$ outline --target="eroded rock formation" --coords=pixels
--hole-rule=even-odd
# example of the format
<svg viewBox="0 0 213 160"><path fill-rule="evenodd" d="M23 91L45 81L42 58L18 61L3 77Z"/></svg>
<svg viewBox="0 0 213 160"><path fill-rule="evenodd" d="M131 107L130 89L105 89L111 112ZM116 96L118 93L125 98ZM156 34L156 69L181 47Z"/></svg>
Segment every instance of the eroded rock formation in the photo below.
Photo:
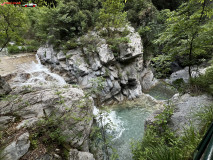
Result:
<svg viewBox="0 0 213 160"><path fill-rule="evenodd" d="M143 50L142 41L139 34L132 27L128 27L129 33L127 37L130 41L127 43L121 43L119 46L119 54L113 53L106 40L100 36L98 32L91 32L84 37L86 39L96 39L90 42L92 46L84 46L71 50L66 53L61 51L59 52L55 51L52 46L42 47L37 51L37 53L42 63L49 66L52 70L54 72L58 73L63 76L68 83L77 83L82 86L86 88L91 87L90 80L97 77L101 76L105 78L104 89L101 95L102 102L109 101L121 101L126 98L131 99L138 97L142 94L142 84L141 86L142 77L146 76L146 72L143 72L144 69L143 64Z"/></svg>

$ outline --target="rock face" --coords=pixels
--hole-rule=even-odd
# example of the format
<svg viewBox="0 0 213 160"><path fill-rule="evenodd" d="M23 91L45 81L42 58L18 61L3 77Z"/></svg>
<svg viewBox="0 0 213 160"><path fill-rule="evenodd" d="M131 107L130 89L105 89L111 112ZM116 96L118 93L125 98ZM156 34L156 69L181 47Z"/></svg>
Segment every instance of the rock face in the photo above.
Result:
<svg viewBox="0 0 213 160"><path fill-rule="evenodd" d="M142 83L141 81L143 91L149 90L150 89L158 83L158 80L154 78L154 76L153 72L149 69L144 69L144 71L142 73Z"/></svg>
<svg viewBox="0 0 213 160"><path fill-rule="evenodd" d="M83 37L84 39L88 39L88 42L82 48L78 48L71 50L66 53L58 52L54 51L52 46L40 47L37 53L42 63L48 66L55 72L63 76L68 83L77 83L82 86L86 88L91 87L90 80L101 76L105 78L104 87L101 97L102 102L113 100L120 101L126 98L129 99L133 99L137 97L142 94L141 80L142 76L143 69L143 51L142 42L139 34L135 31L133 27L128 27L129 33L127 36L131 42L127 43L123 43L119 45L120 52L117 54L113 53L110 47L102 37L97 32L92 32Z"/></svg>
<svg viewBox="0 0 213 160"><path fill-rule="evenodd" d="M36 126L38 121L43 120L50 116L54 114L55 116L63 119L63 124L59 128L62 132L65 137L65 142L69 144L70 148L81 148L81 151L85 152L89 151L88 141L93 119L93 100L90 98L84 98L83 90L77 88L73 88L71 85L59 86L48 87L42 86L38 87L38 86L29 88L23 87L18 87L13 90L10 95L0 102L0 113L1 128L6 129L9 123L13 123L16 118L16 127L12 128L18 131L27 130L31 128ZM4 145L3 157L6 157L5 160L15 160L20 158L27 152L30 145L29 138L30 131L23 134L16 140L11 139L12 143ZM84 155L83 153L78 155ZM17 118L19 120L17 123Z"/></svg>
<svg viewBox="0 0 213 160"><path fill-rule="evenodd" d="M0 96L2 96L8 94L11 90L10 85L3 79L2 78L0 75Z"/></svg>
<svg viewBox="0 0 213 160"><path fill-rule="evenodd" d="M21 157L26 153L27 153L28 150L30 146L29 135L29 133L27 132L23 134L17 138L18 139L14 141L4 149L2 154L1 154L0 158L2 158L2 160L17 160Z"/></svg>
<svg viewBox="0 0 213 160"><path fill-rule="evenodd" d="M71 149L73 150L70 150L69 155L69 160L95 160L92 154L87 152L81 152L75 149Z"/></svg>
<svg viewBox="0 0 213 160"><path fill-rule="evenodd" d="M189 67L186 67L183 69L172 73L168 81L167 79L167 82L171 83L175 81L175 80L182 79L183 79L183 80L186 84L189 80ZM192 70L192 77L197 77L202 74L204 74L207 68L201 68L193 67Z"/></svg>
<svg viewBox="0 0 213 160"><path fill-rule="evenodd" d="M205 106L211 105L213 101L213 98L210 96L206 95L194 96L194 97L188 94L187 94L180 96L177 94L175 95L174 95L172 99L172 103L175 105L175 109L174 113L171 118L171 122L170 125L173 130L176 131L177 134L181 134L183 132L184 128L190 125L190 120L193 120L193 114L201 108ZM196 123L194 120L193 122L196 124Z"/></svg>
<svg viewBox="0 0 213 160"><path fill-rule="evenodd" d="M202 107L210 105L213 103L213 97L212 97L208 95L192 96L188 94L186 94L181 96L178 94L176 94L171 98L170 103L174 105L174 112L170 119L169 124L170 128L178 135L184 134L183 133L185 128L186 128L190 125L190 121L192 121L194 125L200 124L199 123L199 122L195 120L194 121L193 114L197 111L199 111ZM163 111L163 108L159 109L161 110L157 110L147 118L146 123L146 125L151 124L155 121L155 116L159 114ZM199 126L196 127L199 128Z"/></svg>

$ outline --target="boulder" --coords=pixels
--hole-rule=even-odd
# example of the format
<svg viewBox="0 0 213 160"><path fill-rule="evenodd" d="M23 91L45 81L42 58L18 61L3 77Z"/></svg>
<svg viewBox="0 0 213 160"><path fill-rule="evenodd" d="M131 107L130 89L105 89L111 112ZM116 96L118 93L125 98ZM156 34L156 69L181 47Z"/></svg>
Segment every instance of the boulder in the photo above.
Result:
<svg viewBox="0 0 213 160"><path fill-rule="evenodd" d="M0 96L2 96L7 94L11 92L11 89L9 84L0 76Z"/></svg>
<svg viewBox="0 0 213 160"><path fill-rule="evenodd" d="M142 90L145 91L149 90L150 89L155 86L158 82L158 80L154 78L154 75L152 71L150 70L152 69L144 69L144 70L141 77L142 77L141 79L142 85L141 83L142 87Z"/></svg>
<svg viewBox="0 0 213 160"><path fill-rule="evenodd" d="M102 44L101 43L100 47L97 47L98 54L100 58L101 63L104 64L108 64L114 61L115 59L115 58L111 50L109 49L108 44L104 44L106 43Z"/></svg>
<svg viewBox="0 0 213 160"><path fill-rule="evenodd" d="M101 36L100 32L91 31L82 38L87 41L92 46L92 50L86 45L83 46L83 48L78 48L68 51L65 56L59 52L56 56L56 52L51 50L51 47L44 49L48 51L46 51L46 56L40 52L45 48L40 48L37 53L44 63L48 59L51 59L48 53L52 53L52 57L56 57L58 61L57 65L46 63L51 69L53 71L57 70L57 73L65 78L66 82L73 83L77 82L81 86L84 88L91 88L92 86L90 80L102 76L106 79L104 83L104 88L101 95L102 102L109 100L110 101L114 99L118 100L122 100L126 98L133 99L141 95L141 80L142 72L144 68L143 61L143 50L142 41L140 35L135 31L133 27L128 26L126 27L129 31L129 34L127 36L130 42L124 44L120 44L120 54L116 57L112 52L106 40ZM145 78L144 86L149 87L148 81L150 80L151 75ZM126 28L120 28L117 32L123 32ZM122 94L124 96L116 96ZM81 42L80 38L78 41Z"/></svg>
<svg viewBox="0 0 213 160"><path fill-rule="evenodd" d="M129 26L128 27L128 31L129 29L130 33L127 37L127 39L128 37L130 42L126 44L120 44L119 49L120 47L120 58L119 56L120 61L124 62L125 61L129 60L138 56L142 56L143 52L143 50L141 38L139 34L140 33L135 32L134 28Z"/></svg>
<svg viewBox="0 0 213 160"><path fill-rule="evenodd" d="M95 160L93 156L94 155L88 152L82 152L75 149L71 149L69 153L69 160Z"/></svg>
<svg viewBox="0 0 213 160"><path fill-rule="evenodd" d="M49 46L49 45L41 47L37 50L37 54L40 59L42 63L48 63L53 64L58 63L57 54L54 50L52 45Z"/></svg>
<svg viewBox="0 0 213 160"><path fill-rule="evenodd" d="M0 158L3 160L19 160L19 158L23 156L28 150L30 146L29 135L29 133L27 132L25 133L24 133L20 136L14 141L11 143L4 149L3 150L0 156L1 156Z"/></svg>
<svg viewBox="0 0 213 160"><path fill-rule="evenodd" d="M174 82L174 81L179 79L183 79L183 80L186 84L189 80L189 67L185 67L184 69L174 72L171 74L169 80L166 80L170 83ZM202 68L192 67L191 72L192 70L192 77L198 77L200 75L205 73L206 69L207 68Z"/></svg>
<svg viewBox="0 0 213 160"><path fill-rule="evenodd" d="M179 94L175 94L177 95L174 95L172 99L171 98L173 104L175 105L175 110L171 118L171 120L170 127L178 134L183 134L184 128L185 128L190 125L190 121L193 120L193 114L201 108L208 105L211 105L213 101L213 98L210 96L206 95L192 96L188 94L185 94L181 96ZM193 122L195 125L199 123L198 122L194 121ZM198 128L200 127L198 126L197 126Z"/></svg>
<svg viewBox="0 0 213 160"><path fill-rule="evenodd" d="M174 105L174 111L173 115L172 115L168 125L177 135L181 135L184 134L184 130L188 127L189 127L191 122L193 122L193 125L196 125L197 130L198 129L203 126L199 126L199 121L195 120L193 114L197 111L198 111L203 107L209 105L211 105L213 102L213 97L206 95L192 96L188 94L181 95L177 94L175 94L170 100L170 104L173 105ZM146 121L145 126L149 125L147 124L152 124L156 119L155 120L155 116L161 113L164 109L162 106L160 109L158 109L147 118Z"/></svg>
<svg viewBox="0 0 213 160"><path fill-rule="evenodd" d="M93 100L90 98L84 98L83 90L76 88L74 88L70 85L66 85L66 87L62 87L60 86L52 88L47 86L33 87L27 91L22 87L18 87L11 92L11 98L8 100L0 101L0 112L3 116L11 114L15 114L15 116L22 120L15 129L20 129L23 127L30 127L36 124L36 122L40 120L53 114L54 113L58 117L64 117L68 116L73 118L63 118L64 125L61 126L62 133L67 137L66 140L73 148L77 148L81 147L83 151L88 151L88 139L90 132L92 124L92 120L93 114L92 115L93 107ZM6 124L10 119L6 118L9 120L3 120Z"/></svg>

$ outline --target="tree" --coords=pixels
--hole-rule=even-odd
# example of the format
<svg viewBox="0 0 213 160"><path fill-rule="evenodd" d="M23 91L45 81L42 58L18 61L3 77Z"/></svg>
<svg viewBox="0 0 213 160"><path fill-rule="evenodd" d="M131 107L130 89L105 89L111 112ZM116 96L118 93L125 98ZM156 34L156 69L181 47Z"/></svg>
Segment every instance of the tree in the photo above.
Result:
<svg viewBox="0 0 213 160"><path fill-rule="evenodd" d="M0 6L0 48L1 46L0 52L4 49L11 40L20 40L21 36L24 34L27 29L27 21L26 16L24 11L22 7L11 5L2 5L4 6Z"/></svg>
<svg viewBox="0 0 213 160"><path fill-rule="evenodd" d="M102 4L103 8L100 10L99 19L101 23L100 22L101 27L105 27L107 30L109 36L111 36L111 29L109 28L116 28L125 26L126 22L126 12L123 11L125 5L124 4L123 0L106 0L102 2Z"/></svg>
<svg viewBox="0 0 213 160"><path fill-rule="evenodd" d="M203 59L211 57L212 53L213 29L213 25L212 18L213 12L212 7L213 5L212 0L189 0L189 2L181 5L176 11L170 12L169 17L167 20L167 26L164 32L160 34L160 37L155 41L164 47L164 52L168 53L174 58L178 57L183 59L184 65L189 67L189 73L190 79L192 75L191 68L193 65L197 65L201 63Z"/></svg>

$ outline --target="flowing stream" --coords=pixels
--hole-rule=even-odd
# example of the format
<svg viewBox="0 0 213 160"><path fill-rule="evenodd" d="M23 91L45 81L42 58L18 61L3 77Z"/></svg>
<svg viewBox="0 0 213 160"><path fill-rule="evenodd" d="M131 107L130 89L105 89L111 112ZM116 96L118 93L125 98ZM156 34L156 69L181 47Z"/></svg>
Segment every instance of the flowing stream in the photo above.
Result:
<svg viewBox="0 0 213 160"><path fill-rule="evenodd" d="M152 110L150 107L149 110L146 103L142 103L139 105L135 105L134 103L127 106L126 104L120 105L114 108L114 107L107 112L101 111L96 108L94 110L94 115L97 115L97 120L100 126L100 117L99 112L103 113L101 115L103 120L102 124L105 125L110 124L111 126L107 131L112 137L112 147L117 150L117 153L119 156L118 160L132 160L131 145L132 142L141 140L144 134L144 125L145 121L150 114ZM170 87L160 83L153 88L149 91L146 93L148 94L159 100L167 100L173 96L176 92Z"/></svg>
<svg viewBox="0 0 213 160"><path fill-rule="evenodd" d="M107 133L109 133L112 137L111 141L112 147L116 149L119 156L119 160L132 160L131 147L131 142L141 140L143 136L144 132L144 124L147 117L149 116L150 112L145 104L135 105L133 104L126 107L122 106L112 107L109 112L101 111L95 107L93 113L96 117L97 121L99 125L105 125L110 124L111 128L107 129ZM64 79L60 76L56 74L50 72L48 68L42 65L39 59L36 54L36 62L32 61L32 63L27 63L19 65L19 70L16 76L13 80L12 86L21 86L34 85L32 86L41 85L65 85L66 83ZM168 99L173 95L173 91L168 90L163 92L161 86L158 86L147 93L156 98L161 99ZM100 117L103 120L100 123Z"/></svg>
<svg viewBox="0 0 213 160"><path fill-rule="evenodd" d="M45 86L50 85L65 85L66 83L63 77L60 76L54 73L51 73L49 69L43 65L41 63L37 55L36 56L36 61L38 62L33 61L30 63L28 63L20 64L18 68L18 73L17 75L13 80L12 86L23 86L34 85L32 86L43 85Z"/></svg>

